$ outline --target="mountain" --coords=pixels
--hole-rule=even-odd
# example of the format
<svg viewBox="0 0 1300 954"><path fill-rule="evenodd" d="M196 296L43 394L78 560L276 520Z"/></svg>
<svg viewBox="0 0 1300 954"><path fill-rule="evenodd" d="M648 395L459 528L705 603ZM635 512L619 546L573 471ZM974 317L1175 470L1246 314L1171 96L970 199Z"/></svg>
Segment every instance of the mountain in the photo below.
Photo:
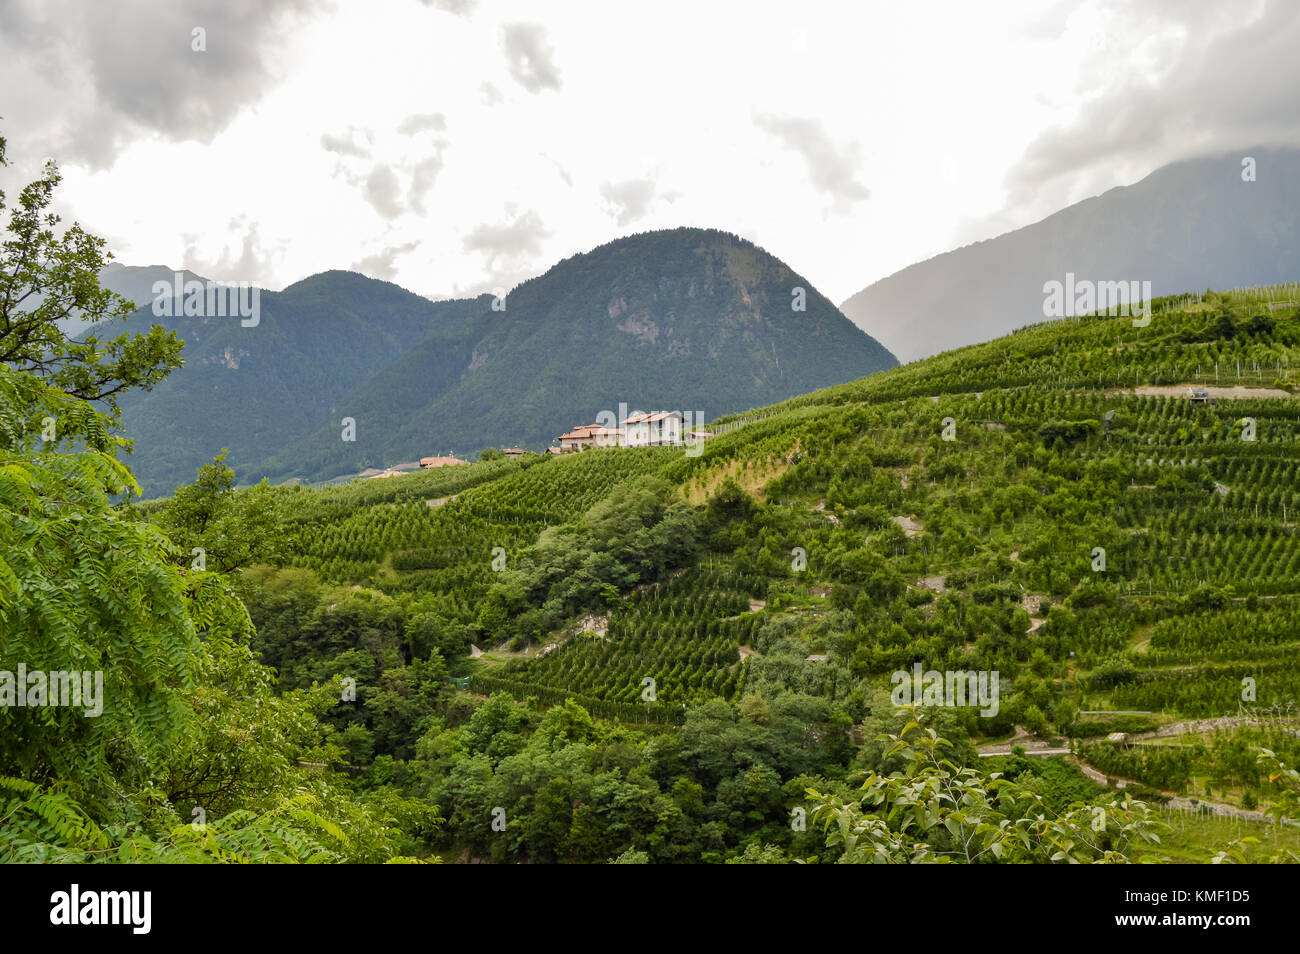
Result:
<svg viewBox="0 0 1300 954"><path fill-rule="evenodd" d="M804 278L763 250L726 232L678 228L628 237L567 259L508 293L502 310L494 310L492 297L433 303L388 284L341 272L321 274L276 293L263 293L260 324L244 328L238 319L158 319L187 338L186 364L151 395L135 396L123 420L138 449L131 466L151 492L169 492L224 446L241 481L327 478L440 453L474 454L487 445L520 445L541 451L555 436L608 410L682 410L710 417L762 405L894 366L892 355L850 322ZM355 421L355 442L343 441L342 418ZM794 310L799 288L805 310Z"/></svg>
<svg viewBox="0 0 1300 954"><path fill-rule="evenodd" d="M132 301L139 307L150 304L155 296L154 288L157 281L173 285L177 271L167 266L128 266L118 262L112 262L100 272L100 282L102 286ZM198 280L205 281L203 277L187 270L181 270L182 281Z"/></svg>
<svg viewBox="0 0 1300 954"><path fill-rule="evenodd" d="M185 364L151 392L127 392L121 400L124 430L136 443L129 463L147 493L170 493L178 484L192 482L196 469L225 447L233 464L245 464L269 456L326 420L339 397L434 333L459 328L472 314L487 308L489 299L435 303L390 284L345 271L330 271L305 279L279 292L260 291L258 322L247 324L238 317L158 317L147 306L134 313L123 328L158 324L175 331L186 343L182 353Z"/></svg>
<svg viewBox="0 0 1300 954"><path fill-rule="evenodd" d="M1044 282L1065 280L1066 272L1090 281L1150 281L1154 296L1212 287L1246 287L1293 280L1300 255L1300 150L1260 148L1219 157L1189 160L1162 167L1134 185L1116 188L1063 209L1038 223L919 262L866 287L840 305L844 314L906 361L1000 336L1043 314ZM1242 157L1254 157L1256 181L1243 181Z"/></svg>
<svg viewBox="0 0 1300 954"><path fill-rule="evenodd" d="M569 427L595 421L600 411L674 410L702 412L705 418L762 405L818 387L850 380L897 364L885 348L857 329L802 277L754 244L720 231L681 228L631 236L567 259L510 292L500 312L488 308L470 325L431 337L340 399L335 413L316 430L253 470L280 479L297 476L318 479L440 452L475 453L488 445L518 445L540 450ZM357 421L356 442L341 441L340 418ZM806 311L793 310L796 288L803 288Z"/></svg>
<svg viewBox="0 0 1300 954"><path fill-rule="evenodd" d="M172 286L176 274L175 270L165 266L127 266L114 261L103 268L98 275L101 286L130 300L139 308L151 303L154 296L154 284L160 280ZM77 338L94 323L84 319L75 312L70 316L60 320L58 324L65 334L72 338ZM34 309L43 299L43 295L36 295L19 306L22 311ZM119 324L102 328L104 338L115 337L124 330ZM188 271L181 271L182 281L198 280L203 281L202 277Z"/></svg>

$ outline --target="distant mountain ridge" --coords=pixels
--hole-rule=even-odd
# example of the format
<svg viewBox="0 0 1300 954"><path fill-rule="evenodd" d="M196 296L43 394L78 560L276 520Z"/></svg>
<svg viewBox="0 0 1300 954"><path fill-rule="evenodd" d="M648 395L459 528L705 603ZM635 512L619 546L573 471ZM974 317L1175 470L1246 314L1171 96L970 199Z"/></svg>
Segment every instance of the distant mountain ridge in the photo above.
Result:
<svg viewBox="0 0 1300 954"><path fill-rule="evenodd" d="M336 271L313 276L278 292L260 291L260 314L255 327L244 327L239 317L155 316L147 306L128 318L126 328L158 324L175 331L186 343L182 353L185 363L151 392L127 392L121 399L124 430L136 445L128 462L148 494L166 494L193 479L196 468L226 447L241 479L256 479L246 465L274 453L325 418L339 397L436 331L458 328L483 302L431 302L393 285L348 272Z"/></svg>
<svg viewBox="0 0 1300 954"><path fill-rule="evenodd" d="M130 321L165 324L186 340L185 365L151 393L131 395L123 403L125 431L137 444L132 466L150 494L169 493L224 446L241 481L300 479L316 481L442 453L474 455L485 446L518 445L540 451L558 434L624 402L633 409L695 411L711 417L764 405L896 365L888 350L856 327L805 279L764 250L729 233L699 229L676 229L630 236L569 258L511 291L498 311L491 296L434 303L393 285L346 272L324 272L275 292L262 292L260 323L248 329L232 318L157 318L143 308ZM345 418L351 418L354 440L343 440Z"/></svg>
<svg viewBox="0 0 1300 954"><path fill-rule="evenodd" d="M484 445L507 444L541 450L559 433L627 403L631 409L698 411L709 417L765 404L774 395L789 397L826 383L847 381L896 364L891 354L845 319L811 284L759 247L723 232L678 228L624 238L570 258L510 292L502 312L488 309L463 330L432 336L341 399L331 421L258 468L276 479L298 476L325 477L411 458L413 447L439 453L474 454ZM340 440L340 419L346 415L357 420L358 438L350 444ZM398 425L360 434L366 417ZM795 289L802 289L806 311L794 311Z"/></svg>
<svg viewBox="0 0 1300 954"><path fill-rule="evenodd" d="M1164 166L1133 185L1116 188L1070 206L1034 224L917 263L868 286L842 303L841 311L906 362L969 344L983 342L1043 319L1044 282L1064 279L1067 272L1092 281L1149 280L1155 297L1200 289L1252 286L1296 280L1300 258L1300 150L1257 147L1214 158L1193 159ZM1242 158L1255 158L1255 181L1242 181Z"/></svg>
<svg viewBox="0 0 1300 954"><path fill-rule="evenodd" d="M164 281L171 285L175 282L175 270L165 266L128 266L113 261L100 271L99 278L101 286L131 301L139 308L152 302L154 283ZM57 322L64 333L72 338L78 338L93 324L75 313ZM43 296L37 295L19 307L25 310L35 308ZM193 280L203 281L202 277L188 271L181 271L182 282ZM113 337L122 332L123 328L114 326L104 328L105 337Z"/></svg>

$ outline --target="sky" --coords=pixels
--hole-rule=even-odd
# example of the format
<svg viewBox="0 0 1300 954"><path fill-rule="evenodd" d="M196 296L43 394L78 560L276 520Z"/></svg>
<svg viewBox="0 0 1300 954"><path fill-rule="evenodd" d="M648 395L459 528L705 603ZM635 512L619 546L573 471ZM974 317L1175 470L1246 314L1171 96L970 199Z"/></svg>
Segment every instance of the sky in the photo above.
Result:
<svg viewBox="0 0 1300 954"><path fill-rule="evenodd" d="M449 0L114 0L0 0L0 125L12 161L0 180L10 197L52 157L65 176L55 205L62 216L106 238L119 262L188 268L207 277L277 289L329 268L353 269L436 299L507 290L568 257L625 235L683 225L734 231L777 255L835 302L914 262L1036 221L1073 202L1136 181L1167 162L1261 145L1300 145L1300 5L1289 0L1083 0L829 3Z"/></svg>

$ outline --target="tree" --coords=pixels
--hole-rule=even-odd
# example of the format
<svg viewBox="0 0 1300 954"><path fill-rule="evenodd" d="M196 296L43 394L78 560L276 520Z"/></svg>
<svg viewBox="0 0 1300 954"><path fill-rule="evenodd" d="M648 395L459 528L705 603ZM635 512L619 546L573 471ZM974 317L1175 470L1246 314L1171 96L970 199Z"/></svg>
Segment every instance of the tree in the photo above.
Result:
<svg viewBox="0 0 1300 954"><path fill-rule="evenodd" d="M790 860L783 850L778 846L769 844L763 845L749 844L743 853L727 859L726 864L789 864Z"/></svg>
<svg viewBox="0 0 1300 954"><path fill-rule="evenodd" d="M649 857L646 852L633 849L628 849L618 856L610 860L609 864L649 864Z"/></svg>
<svg viewBox="0 0 1300 954"><path fill-rule="evenodd" d="M22 189L17 206L9 211L7 237L0 250L0 363L35 375L72 397L104 402L116 417L118 395L129 388L151 389L181 363L181 340L157 325L144 334L124 334L102 341L97 330L134 312L134 303L100 286L99 273L112 258L103 239L88 234L76 223L59 235L59 216L47 211L61 176L54 162L48 162L41 177ZM92 328L79 340L70 339L58 323L71 317L92 323ZM4 137L0 137L0 166L7 165ZM0 190L0 212L6 209L4 192Z"/></svg>
<svg viewBox="0 0 1300 954"><path fill-rule="evenodd" d="M154 382L173 366L179 342L122 338L105 350L90 336L82 346L65 340L56 323L79 308L85 318L113 305L98 283L102 241L73 228L60 240L52 234L56 218L42 214L58 176L50 166L44 179L25 190L0 256L0 642L0 814L0 860L91 860L112 851L118 860L383 860L397 846L387 810L373 812L319 779L303 778L297 759L339 751L323 743L317 699L273 694L273 673L256 661L249 647L253 624L219 573L178 566L178 549L161 531L112 501L140 489L115 452L127 441L112 434L113 416L91 402L111 398L124 387ZM191 827L190 808L226 814ZM197 496L222 493L220 473ZM22 690L26 705L10 697Z"/></svg>
<svg viewBox="0 0 1300 954"><path fill-rule="evenodd" d="M271 490L265 481L254 487L238 491L234 487L235 474L224 462L228 451L224 448L212 461L198 470L195 483L178 488L172 498L155 516L155 522L182 549L184 562L191 563L196 558L195 547L201 551L200 567L230 573L258 562L270 562L276 557L280 540L278 510Z"/></svg>
<svg viewBox="0 0 1300 954"><path fill-rule="evenodd" d="M715 492L708 500L708 513L711 521L716 527L730 522L747 520L753 513L755 508L753 501L733 477L727 477L719 485Z"/></svg>
<svg viewBox="0 0 1300 954"><path fill-rule="evenodd" d="M120 439L109 436L108 419L85 402L56 389L35 375L0 367L0 586L0 659L20 661L31 671L100 674L102 712L86 717L83 707L0 707L0 774L16 773L37 781L61 780L90 791L121 771L148 778L181 728L181 694L193 687L205 653L200 638L235 639L248 634L248 616L216 576L200 574L187 577L173 564L175 549L156 528L124 517L113 508L109 498L137 488L128 471L111 454ZM40 420L53 415L65 423L57 441L40 440Z"/></svg>
<svg viewBox="0 0 1300 954"><path fill-rule="evenodd" d="M293 860L290 856L260 855L250 847L262 837L311 837L284 814L304 819L317 798L329 803L329 815L364 834L334 848L359 861L393 852L382 822L320 783L304 794L296 760L320 754L319 699L274 694L272 672L257 662L248 647L252 629L247 613L219 574L184 570L175 564L176 549L156 528L111 505L111 498L135 487L129 473L112 455L107 416L29 373L0 369L0 658L33 674L78 674L78 705L0 705L0 787L11 794L0 815L13 821L0 838L0 857L76 860L77 851L103 851L118 838L122 860L176 859L176 851L218 859ZM56 443L42 442L30 424L52 411L70 424ZM186 830L196 807L220 823L205 837ZM282 819L264 826L252 809ZM0 679L0 696L17 688L10 679ZM100 826L114 821L112 839Z"/></svg>
<svg viewBox="0 0 1300 954"><path fill-rule="evenodd" d="M1053 813L1036 792L996 774L986 777L974 769L960 768L944 755L950 744L933 730L910 721L900 734L884 736L878 741L891 743L887 754L902 756L904 769L885 778L872 771L863 784L860 800L808 790L808 797L817 804L812 817L824 827L828 847L842 849L840 863L978 863L1013 862L1126 863L1137 844L1158 842L1161 825L1148 805L1126 797L1096 804L1072 803L1062 814Z"/></svg>

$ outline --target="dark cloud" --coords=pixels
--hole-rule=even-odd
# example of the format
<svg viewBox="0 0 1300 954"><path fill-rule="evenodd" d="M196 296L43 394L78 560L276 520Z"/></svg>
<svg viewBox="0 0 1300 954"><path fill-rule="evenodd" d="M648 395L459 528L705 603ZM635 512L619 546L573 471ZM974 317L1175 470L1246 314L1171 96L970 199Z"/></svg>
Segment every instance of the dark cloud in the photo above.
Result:
<svg viewBox="0 0 1300 954"><path fill-rule="evenodd" d="M502 43L506 56L508 69L512 77L531 93L537 93L544 89L560 90L559 72L553 61L554 54L547 41L545 28L539 24L514 23L503 26Z"/></svg>
<svg viewBox="0 0 1300 954"><path fill-rule="evenodd" d="M777 138L788 148L800 154L807 164L811 183L817 189L831 196L837 209L843 211L852 203L868 199L871 191L857 179L861 161L860 148L854 143L836 146L820 120L812 118L760 114L753 117L757 126Z"/></svg>
<svg viewBox="0 0 1300 954"><path fill-rule="evenodd" d="M1300 145L1296 106L1300 93L1300 59L1293 54L1300 40L1300 17L1292 0L1267 0L1258 5L1148 2L1115 8L1115 19L1105 24L1105 33L1133 45L1138 39L1171 34L1182 39L1167 44L1158 79L1151 79L1149 62L1130 59L1125 49L1110 49L1086 70L1081 80L1083 107L1077 116L1042 133L1029 146L1008 177L1008 209L1025 204L1049 190L1062 202L1116 185L1138 168L1151 169L1178 159L1215 155L1252 145Z"/></svg>
<svg viewBox="0 0 1300 954"><path fill-rule="evenodd" d="M412 135L427 131L442 131L446 129L446 123L445 116L440 113L429 113L427 114L417 114L406 117L397 128L398 132L405 135Z"/></svg>
<svg viewBox="0 0 1300 954"><path fill-rule="evenodd" d="M624 226L643 217L648 211L656 197L656 183L651 177L640 179L632 179L621 182L606 182L601 185L601 196L610 207L619 226Z"/></svg>
<svg viewBox="0 0 1300 954"><path fill-rule="evenodd" d="M24 91L21 109L5 109L6 122L21 127L37 149L97 168L110 166L119 151L136 138L152 135L175 141L211 142L246 105L258 100L273 79L271 67L278 44L297 16L312 11L319 0L270 0L254 3L231 3L224 0L177 0L167 3L126 0L110 3L83 3L78 0L3 0L0 5L4 34L0 39L0 89Z"/></svg>
<svg viewBox="0 0 1300 954"><path fill-rule="evenodd" d="M409 253L418 247L419 242L413 241L408 243L386 247L377 253L364 257L351 265L351 270L360 272L368 276L386 281L391 281L395 278L397 271L395 261L399 256Z"/></svg>

